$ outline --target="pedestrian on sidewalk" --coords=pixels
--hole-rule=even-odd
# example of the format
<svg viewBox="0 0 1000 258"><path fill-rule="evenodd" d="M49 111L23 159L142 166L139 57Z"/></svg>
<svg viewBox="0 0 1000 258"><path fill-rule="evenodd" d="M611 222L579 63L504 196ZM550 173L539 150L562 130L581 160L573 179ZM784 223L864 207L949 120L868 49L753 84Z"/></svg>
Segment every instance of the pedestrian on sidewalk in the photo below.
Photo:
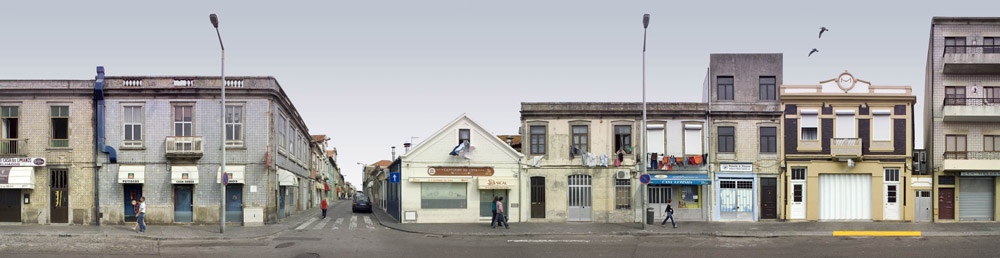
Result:
<svg viewBox="0 0 1000 258"><path fill-rule="evenodd" d="M326 219L327 217L328 203L326 199L324 198L321 203L322 215L322 219Z"/></svg>
<svg viewBox="0 0 1000 258"><path fill-rule="evenodd" d="M131 199L131 204L133 208L133 214L138 218L139 210L139 204L135 199ZM136 231L138 234L138 219L137 219L133 225L132 230L132 231Z"/></svg>
<svg viewBox="0 0 1000 258"><path fill-rule="evenodd" d="M145 197L140 197L139 202L139 211L137 219L137 223L139 227L139 233L144 233L146 229L145 219L146 207L145 201Z"/></svg>
<svg viewBox="0 0 1000 258"><path fill-rule="evenodd" d="M665 225L666 221L667 222L668 218L672 224L673 228L677 228L676 224L674 220L673 215L674 211L669 202L665 210L665 211L667 214L667 216L666 216L661 224L661 225Z"/></svg>
<svg viewBox="0 0 1000 258"><path fill-rule="evenodd" d="M496 202L498 201L498 197L494 196L494 197L491 203L492 207L491 226L492 226L495 221L497 213L497 206Z"/></svg>
<svg viewBox="0 0 1000 258"><path fill-rule="evenodd" d="M506 216L504 215L503 204L503 198L502 196L497 199L496 203L495 204L497 211L495 216L494 217L493 223L491 223L491 228L496 228L496 225L501 224L505 226L505 228L509 229L509 225L507 222Z"/></svg>

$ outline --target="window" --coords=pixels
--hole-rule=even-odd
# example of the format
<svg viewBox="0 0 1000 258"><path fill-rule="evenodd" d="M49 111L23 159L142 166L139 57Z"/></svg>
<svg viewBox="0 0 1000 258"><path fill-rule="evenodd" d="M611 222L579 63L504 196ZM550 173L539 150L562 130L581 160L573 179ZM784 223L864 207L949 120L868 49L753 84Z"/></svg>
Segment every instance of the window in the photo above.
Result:
<svg viewBox="0 0 1000 258"><path fill-rule="evenodd" d="M777 140L776 127L760 127L760 153L777 153Z"/></svg>
<svg viewBox="0 0 1000 258"><path fill-rule="evenodd" d="M718 129L718 152L723 153L733 153L735 148L735 132L734 127L730 126L719 126Z"/></svg>
<svg viewBox="0 0 1000 258"><path fill-rule="evenodd" d="M530 136L530 154L546 154L546 126L529 126Z"/></svg>
<svg viewBox="0 0 1000 258"><path fill-rule="evenodd" d="M900 169L898 168L888 168L884 169L884 181L887 182L899 182L900 176Z"/></svg>
<svg viewBox="0 0 1000 258"><path fill-rule="evenodd" d="M898 185L888 185L886 186L887 190L886 196L888 204L889 203L897 203L898 189Z"/></svg>
<svg viewBox="0 0 1000 258"><path fill-rule="evenodd" d="M718 100L734 100L734 80L732 76L718 76L717 79L717 83L718 93L717 91Z"/></svg>
<svg viewBox="0 0 1000 258"><path fill-rule="evenodd" d="M142 146L143 134L142 126L143 122L143 110L142 106L124 106L123 115L123 137L124 135L123 146L130 147L138 147Z"/></svg>
<svg viewBox="0 0 1000 258"><path fill-rule="evenodd" d="M759 78L759 96L760 100L776 100L776 78L772 76L763 76Z"/></svg>
<svg viewBox="0 0 1000 258"><path fill-rule="evenodd" d="M944 155L946 159L966 159L967 149L967 135L946 135L946 149Z"/></svg>
<svg viewBox="0 0 1000 258"><path fill-rule="evenodd" d="M621 210L627 210L631 209L631 190L630 179L615 179L615 205L616 209Z"/></svg>
<svg viewBox="0 0 1000 258"><path fill-rule="evenodd" d="M279 116L277 128L278 134L277 144L276 144L279 148L279 150L283 150L287 147L282 143L286 143L287 127L287 120L288 119L283 116Z"/></svg>
<svg viewBox="0 0 1000 258"><path fill-rule="evenodd" d="M174 106L174 136L193 136L193 106Z"/></svg>
<svg viewBox="0 0 1000 258"><path fill-rule="evenodd" d="M953 176L939 176L938 179L938 183L942 185L954 185L955 183L955 177Z"/></svg>
<svg viewBox="0 0 1000 258"><path fill-rule="evenodd" d="M22 153L19 150L18 140L19 136L19 126L18 122L19 112L19 107L15 106L2 106L0 109L0 122L2 122L0 129L0 151L0 155L8 155Z"/></svg>
<svg viewBox="0 0 1000 258"><path fill-rule="evenodd" d="M684 155L699 155L703 154L702 151L703 144L702 131L702 125L692 124L685 124L684 127Z"/></svg>
<svg viewBox="0 0 1000 258"><path fill-rule="evenodd" d="M802 110L800 119L801 133L801 140L818 140L818 110Z"/></svg>
<svg viewBox="0 0 1000 258"><path fill-rule="evenodd" d="M801 184L794 184L793 187L793 202L798 203L804 202L803 201L803 185Z"/></svg>
<svg viewBox="0 0 1000 258"><path fill-rule="evenodd" d="M889 110L873 110L872 141L891 141L891 136L892 126L890 117L891 113Z"/></svg>
<svg viewBox="0 0 1000 258"><path fill-rule="evenodd" d="M701 198L699 198L700 186L694 185L682 185L680 189L680 193L681 197L678 203L678 208L701 208L700 202Z"/></svg>
<svg viewBox="0 0 1000 258"><path fill-rule="evenodd" d="M1000 53L1000 37L984 37L983 42L984 47L983 49L983 53Z"/></svg>
<svg viewBox="0 0 1000 258"><path fill-rule="evenodd" d="M945 86L945 105L966 105L966 90L964 86Z"/></svg>
<svg viewBox="0 0 1000 258"><path fill-rule="evenodd" d="M792 171L791 176L791 180L805 180L806 178L806 169L804 168L793 168Z"/></svg>
<svg viewBox="0 0 1000 258"><path fill-rule="evenodd" d="M459 129L459 133L458 144L460 144L467 141L471 143L470 132L470 130L468 129Z"/></svg>
<svg viewBox="0 0 1000 258"><path fill-rule="evenodd" d="M984 138L984 151L991 152L1000 152L1000 135L985 135Z"/></svg>
<svg viewBox="0 0 1000 258"><path fill-rule="evenodd" d="M69 147L68 130L69 106L50 106L51 130L51 138L50 147Z"/></svg>
<svg viewBox="0 0 1000 258"><path fill-rule="evenodd" d="M435 183L426 182L420 183L421 187L421 208L428 209L446 209L453 208L464 209L467 205L467 183Z"/></svg>
<svg viewBox="0 0 1000 258"><path fill-rule="evenodd" d="M836 110L836 125L835 138L856 138L857 134L857 130L854 110Z"/></svg>
<svg viewBox="0 0 1000 258"><path fill-rule="evenodd" d="M234 105L232 106L226 106L225 125L226 129L226 146L243 146L243 106Z"/></svg>
<svg viewBox="0 0 1000 258"><path fill-rule="evenodd" d="M572 147L575 155L586 153L588 151L589 127L585 125L572 125Z"/></svg>
<svg viewBox="0 0 1000 258"><path fill-rule="evenodd" d="M965 45L966 39L965 37L945 37L945 53L966 53L966 49Z"/></svg>
<svg viewBox="0 0 1000 258"><path fill-rule="evenodd" d="M631 126L627 125L614 125L615 133L615 147L614 151L623 150L628 154L632 154L631 137Z"/></svg>
<svg viewBox="0 0 1000 258"><path fill-rule="evenodd" d="M984 91L985 104L990 105L996 105L1000 104L1000 87L990 86L986 87L983 87ZM998 53L1000 53L1000 50L998 50Z"/></svg>

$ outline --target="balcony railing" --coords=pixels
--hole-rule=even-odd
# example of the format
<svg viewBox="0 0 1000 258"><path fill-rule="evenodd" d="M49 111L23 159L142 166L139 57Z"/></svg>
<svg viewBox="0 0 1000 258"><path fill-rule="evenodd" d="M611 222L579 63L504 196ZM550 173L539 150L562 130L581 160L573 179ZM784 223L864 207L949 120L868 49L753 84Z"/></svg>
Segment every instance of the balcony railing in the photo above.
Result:
<svg viewBox="0 0 1000 258"><path fill-rule="evenodd" d="M862 150L862 144L861 139L857 138L831 138L831 155L836 156L846 156L857 157L861 156Z"/></svg>
<svg viewBox="0 0 1000 258"><path fill-rule="evenodd" d="M947 106L1000 106L1000 98L966 98L946 97L944 100L944 105Z"/></svg>
<svg viewBox="0 0 1000 258"><path fill-rule="evenodd" d="M945 159L971 160L1000 160L1000 151L947 151L943 153Z"/></svg>
<svg viewBox="0 0 1000 258"><path fill-rule="evenodd" d="M1000 54L1000 45L945 45L943 55L946 54Z"/></svg>
<svg viewBox="0 0 1000 258"><path fill-rule="evenodd" d="M26 146L27 148L26 140L22 139L5 138L7 139L0 139L0 156L27 156Z"/></svg>
<svg viewBox="0 0 1000 258"><path fill-rule="evenodd" d="M169 157L187 157L200 158L203 154L203 136L167 136L165 145L166 149L166 155Z"/></svg>

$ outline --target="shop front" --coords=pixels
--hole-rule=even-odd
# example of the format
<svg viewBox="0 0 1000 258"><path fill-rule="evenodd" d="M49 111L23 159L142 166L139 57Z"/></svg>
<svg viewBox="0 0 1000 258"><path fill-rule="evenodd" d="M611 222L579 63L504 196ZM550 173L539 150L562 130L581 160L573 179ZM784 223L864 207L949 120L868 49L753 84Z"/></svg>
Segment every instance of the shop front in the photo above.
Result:
<svg viewBox="0 0 1000 258"><path fill-rule="evenodd" d="M35 188L34 175L34 167L5 167L0 167L0 222L22 222L22 202L28 205L31 191Z"/></svg>
<svg viewBox="0 0 1000 258"><path fill-rule="evenodd" d="M674 216L677 220L700 221L707 221L708 215L707 208L703 203L705 196L702 194L708 192L711 184L711 178L706 174L651 174L651 179L647 189L648 203L648 207L654 209L655 214L654 216L658 222L663 220L666 216L665 210L668 204L673 206L675 212Z"/></svg>
<svg viewBox="0 0 1000 258"><path fill-rule="evenodd" d="M245 165L226 165L226 173L225 177L228 181L225 187L226 191L226 222L243 223L243 187L246 181L245 178ZM221 173L217 173L217 183L221 182Z"/></svg>
<svg viewBox="0 0 1000 258"><path fill-rule="evenodd" d="M199 184L199 171L197 166L171 166L171 181L173 189L174 222L189 223L194 221L193 215L195 186Z"/></svg>
<svg viewBox="0 0 1000 258"><path fill-rule="evenodd" d="M118 172L117 183L122 184L123 194L123 206L124 222L135 222L138 214L135 211L134 207L143 195L143 188L145 181L145 165L120 165L118 168Z"/></svg>
<svg viewBox="0 0 1000 258"><path fill-rule="evenodd" d="M746 222L757 221L757 199L755 195L757 183L753 171L753 164L748 162L746 163L724 163L720 164L720 171L715 173L715 192L717 197L716 199L713 217L715 221L744 221Z"/></svg>
<svg viewBox="0 0 1000 258"><path fill-rule="evenodd" d="M995 221L996 208L996 182L995 178L1000 175L1000 171L968 171L959 173L958 190L958 213L960 221Z"/></svg>

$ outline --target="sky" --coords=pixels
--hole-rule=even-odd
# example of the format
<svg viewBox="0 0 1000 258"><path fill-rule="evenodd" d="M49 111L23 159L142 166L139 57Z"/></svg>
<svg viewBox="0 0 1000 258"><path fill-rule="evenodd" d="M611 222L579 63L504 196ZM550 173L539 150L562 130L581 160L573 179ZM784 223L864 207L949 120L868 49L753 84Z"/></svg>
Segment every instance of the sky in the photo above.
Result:
<svg viewBox="0 0 1000 258"><path fill-rule="evenodd" d="M213 76L219 74L219 44L207 15L217 13L226 50L226 76L275 76L314 134L326 134L339 153L338 164L349 182L360 187L362 165L391 158L391 145L401 154L404 141L418 143L464 113L495 134L518 134L520 102L641 101L642 13L651 14L647 43L647 101L652 102L699 102L710 53L784 53L784 84L813 84L833 78L845 70L876 85L909 85L922 103L930 21L933 16L996 16L1000 1L886 1L864 0L816 1L769 1L715 0L711 1L533 0L476 1L464 0L387 0L219 1L197 0L147 1L5 0L0 7L0 79L93 79L96 65L105 65L108 76L198 75ZM917 104L917 147L922 147L923 104ZM816 38L821 25L829 29L821 40ZM807 58L812 47L821 51Z"/></svg>

